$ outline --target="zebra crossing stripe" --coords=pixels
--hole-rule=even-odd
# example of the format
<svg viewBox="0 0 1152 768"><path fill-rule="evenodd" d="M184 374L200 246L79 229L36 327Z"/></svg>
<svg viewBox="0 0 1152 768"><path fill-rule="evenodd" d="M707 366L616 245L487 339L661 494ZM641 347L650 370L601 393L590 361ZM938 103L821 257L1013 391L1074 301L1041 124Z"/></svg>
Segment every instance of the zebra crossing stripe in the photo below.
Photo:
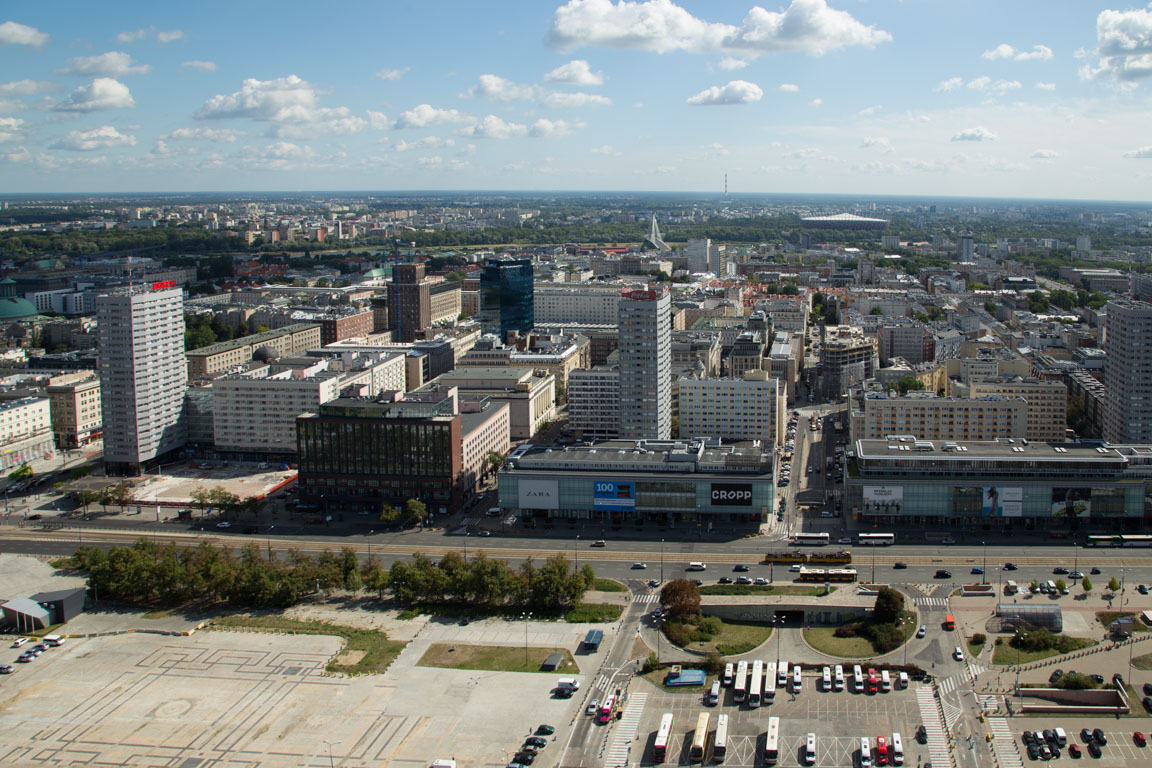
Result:
<svg viewBox="0 0 1152 768"><path fill-rule="evenodd" d="M915 604L924 607L947 607L947 598L925 597L923 598L915 598Z"/></svg>
<svg viewBox="0 0 1152 768"><path fill-rule="evenodd" d="M650 594L642 594L634 597L634 602L640 604L649 604L659 602L659 595L654 593Z"/></svg>
<svg viewBox="0 0 1152 768"><path fill-rule="evenodd" d="M612 745L608 751L604 763L605 768L620 768L627 765L632 745L635 738L647 698L647 692L630 694L627 706L621 719L617 722ZM637 755L638 762L641 755Z"/></svg>
<svg viewBox="0 0 1152 768"><path fill-rule="evenodd" d="M1023 765L1018 746L1008 725L1004 718L988 718L988 722L993 738L992 747L1001 768L1022 768Z"/></svg>
<svg viewBox="0 0 1152 768"><path fill-rule="evenodd" d="M952 766L951 752L934 695L930 686L922 685L917 688L916 696L918 705L927 736L927 745L930 758L929 762L934 766Z"/></svg>

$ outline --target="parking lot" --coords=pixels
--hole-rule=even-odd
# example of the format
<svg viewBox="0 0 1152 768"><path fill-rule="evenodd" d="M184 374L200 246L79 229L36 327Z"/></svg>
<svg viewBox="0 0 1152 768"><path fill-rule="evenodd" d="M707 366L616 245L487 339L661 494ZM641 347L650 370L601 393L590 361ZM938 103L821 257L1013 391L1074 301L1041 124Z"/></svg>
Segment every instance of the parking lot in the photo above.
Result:
<svg viewBox="0 0 1152 768"><path fill-rule="evenodd" d="M652 764L652 747L662 714L674 713L675 723L668 747L666 765L689 764L689 751L698 715L702 712L710 713L710 729L715 729L717 714L729 714L728 753L722 764L730 768L762 766L768 717L781 718L779 741L779 766L804 766L801 758L809 731L817 735L817 766L841 766L857 764L861 736L869 736L874 747L878 735L890 740L893 732L900 732L904 746L906 765L917 765L917 756L922 757L921 764L929 760L928 747L915 743L914 735L922 721L914 684L907 689L875 694L851 693L851 667L847 667L849 678L844 692L825 692L820 690L819 677L805 674L802 692L794 697L786 691L778 690L773 704L754 709L733 701L731 689L724 689L719 707L703 706L703 694L689 693L649 692L639 733L644 749L643 764Z"/></svg>
<svg viewBox="0 0 1152 768"><path fill-rule="evenodd" d="M341 644L333 637L209 631L182 638L140 633L69 641L0 679L0 765L94 765L275 768L329 768L330 763L348 768L390 765L399 768L424 768L437 757L454 758L466 765L502 765L538 724L549 723L558 728L535 766L553 766L566 737L579 700L550 697L556 675L476 672L416 667L427 641L410 644L386 674L350 678L326 675L322 669Z"/></svg>

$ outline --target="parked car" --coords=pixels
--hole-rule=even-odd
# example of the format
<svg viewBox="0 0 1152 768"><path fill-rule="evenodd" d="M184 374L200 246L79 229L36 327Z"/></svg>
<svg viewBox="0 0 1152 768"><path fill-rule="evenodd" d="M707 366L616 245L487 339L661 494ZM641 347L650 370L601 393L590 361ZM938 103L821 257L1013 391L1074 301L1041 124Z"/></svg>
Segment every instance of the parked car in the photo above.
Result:
<svg viewBox="0 0 1152 768"><path fill-rule="evenodd" d="M741 576L736 579L736 584L749 585L753 584L752 578L745 576Z"/></svg>
<svg viewBox="0 0 1152 768"><path fill-rule="evenodd" d="M1039 760L1041 756L1038 746L1034 743L1028 744L1026 749L1029 759L1034 760Z"/></svg>
<svg viewBox="0 0 1152 768"><path fill-rule="evenodd" d="M734 580L731 578L726 576L719 578L718 583L723 584L731 584Z"/></svg>
<svg viewBox="0 0 1152 768"><path fill-rule="evenodd" d="M547 740L538 736L532 736L525 740L525 745L533 747L537 749L544 749L548 744Z"/></svg>
<svg viewBox="0 0 1152 768"><path fill-rule="evenodd" d="M755 585L766 586L770 583L766 577L758 577L754 581Z"/></svg>
<svg viewBox="0 0 1152 768"><path fill-rule="evenodd" d="M1152 696L1152 683L1146 683L1142 686L1144 695Z"/></svg>
<svg viewBox="0 0 1152 768"><path fill-rule="evenodd" d="M30 638L24 637L19 637L15 640L14 640L10 647L13 648L18 648L22 646L28 642Z"/></svg>
<svg viewBox="0 0 1152 768"><path fill-rule="evenodd" d="M1133 732L1133 741L1137 746L1142 747L1146 746L1147 740L1144 734L1139 731Z"/></svg>
<svg viewBox="0 0 1152 768"><path fill-rule="evenodd" d="M915 738L918 743L923 744L927 743L927 734L926 729L924 725L919 725L915 733Z"/></svg>
<svg viewBox="0 0 1152 768"><path fill-rule="evenodd" d="M1089 677L1098 684L1104 685L1105 679L1102 675L1096 674L1090 674Z"/></svg>
<svg viewBox="0 0 1152 768"><path fill-rule="evenodd" d="M1145 709L1150 713L1152 713L1152 696L1143 696L1142 703Z"/></svg>
<svg viewBox="0 0 1152 768"><path fill-rule="evenodd" d="M514 762L524 765L531 765L534 761L536 755L520 752L513 757Z"/></svg>
<svg viewBox="0 0 1152 768"><path fill-rule="evenodd" d="M917 630L916 637L919 638L925 638L927 629L926 625L920 625L919 629Z"/></svg>
<svg viewBox="0 0 1152 768"><path fill-rule="evenodd" d="M1094 742L1089 742L1087 745L1088 753L1094 758L1099 759L1102 754L1100 747Z"/></svg>
<svg viewBox="0 0 1152 768"><path fill-rule="evenodd" d="M1026 745L1033 745L1036 743L1034 735L1032 731L1025 730L1022 735L1022 742Z"/></svg>
<svg viewBox="0 0 1152 768"><path fill-rule="evenodd" d="M1086 744L1091 743L1094 739L1091 729L1087 728L1083 728L1080 733L1081 740Z"/></svg>
<svg viewBox="0 0 1152 768"><path fill-rule="evenodd" d="M1056 669L1050 674L1049 679L1049 683L1054 683L1058 681L1064 674L1062 670Z"/></svg>
<svg viewBox="0 0 1152 768"><path fill-rule="evenodd" d="M547 724L541 724L536 730L536 734L545 736L555 734L555 727Z"/></svg>
<svg viewBox="0 0 1152 768"><path fill-rule="evenodd" d="M12 674L14 671L14 667L10 665L6 664L0 664L0 674Z"/></svg>
<svg viewBox="0 0 1152 768"><path fill-rule="evenodd" d="M1137 589L1140 594L1147 595L1149 591L1147 586L1143 584L1139 584Z"/></svg>
<svg viewBox="0 0 1152 768"><path fill-rule="evenodd" d="M1073 758L1078 759L1082 756L1082 752L1079 746L1075 744L1070 744L1068 747L1068 755Z"/></svg>
<svg viewBox="0 0 1152 768"><path fill-rule="evenodd" d="M1099 728L1092 729L1093 743L1103 746L1107 744L1107 739L1103 730Z"/></svg>

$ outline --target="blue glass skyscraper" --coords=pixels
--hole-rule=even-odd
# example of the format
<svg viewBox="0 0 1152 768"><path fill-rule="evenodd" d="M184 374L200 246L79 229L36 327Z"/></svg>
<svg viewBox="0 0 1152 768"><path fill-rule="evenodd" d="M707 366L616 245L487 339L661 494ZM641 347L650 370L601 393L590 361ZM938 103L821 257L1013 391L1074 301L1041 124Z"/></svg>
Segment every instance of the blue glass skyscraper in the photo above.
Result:
<svg viewBox="0 0 1152 768"><path fill-rule="evenodd" d="M502 341L509 331L527 332L532 329L534 322L534 307L533 268L530 258L490 260L484 267L480 281L481 294L480 309L480 321L484 332L498 334Z"/></svg>

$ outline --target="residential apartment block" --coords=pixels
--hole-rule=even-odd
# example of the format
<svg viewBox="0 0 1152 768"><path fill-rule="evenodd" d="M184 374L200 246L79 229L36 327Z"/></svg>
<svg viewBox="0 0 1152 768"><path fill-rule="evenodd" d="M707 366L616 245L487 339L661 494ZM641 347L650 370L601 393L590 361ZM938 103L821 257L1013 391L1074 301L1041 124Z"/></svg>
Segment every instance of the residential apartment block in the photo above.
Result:
<svg viewBox="0 0 1152 768"><path fill-rule="evenodd" d="M310 349L320 347L322 343L322 332L320 323L297 323L274 330L253 334L229 341L221 342L186 352L188 378L197 379L251 362L256 351L265 348L269 351L267 357L278 358L303 354Z"/></svg>
<svg viewBox="0 0 1152 768"><path fill-rule="evenodd" d="M9 471L31 461L52 455L55 449L49 399L42 397L27 397L19 399L0 401L0 471Z"/></svg>
<svg viewBox="0 0 1152 768"><path fill-rule="evenodd" d="M975 398L941 398L927 392L913 392L901 397L882 392L869 392L851 399L852 440L880 440L892 435L907 435L922 440L974 440L979 441L1003 438L1027 438L1027 403L1021 398L990 396Z"/></svg>
<svg viewBox="0 0 1152 768"><path fill-rule="evenodd" d="M787 406L783 388L778 380L761 370L748 370L739 378L701 379L680 378L679 383L680 437L688 439L703 438L720 438L728 440L760 440L777 447L783 446L784 440Z"/></svg>
<svg viewBox="0 0 1152 768"><path fill-rule="evenodd" d="M102 413L100 379L95 371L83 371L54 377L46 391L51 404L51 415L52 427L58 447L62 449L76 449L100 438L102 431Z"/></svg>
<svg viewBox="0 0 1152 768"><path fill-rule="evenodd" d="M569 427L577 437L605 439L614 438L619 434L619 366L599 366L588 370L574 370L569 377L568 402Z"/></svg>

